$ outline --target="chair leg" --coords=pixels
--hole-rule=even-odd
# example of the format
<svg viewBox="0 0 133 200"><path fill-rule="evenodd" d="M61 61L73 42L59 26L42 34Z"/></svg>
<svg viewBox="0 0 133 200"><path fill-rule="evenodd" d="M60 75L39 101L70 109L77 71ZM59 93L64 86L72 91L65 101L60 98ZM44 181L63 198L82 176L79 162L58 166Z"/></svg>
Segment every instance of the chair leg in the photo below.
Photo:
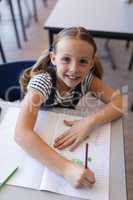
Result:
<svg viewBox="0 0 133 200"><path fill-rule="evenodd" d="M24 21L22 9L21 5L21 1L19 0L17 0L18 8L20 16L20 19L22 30L24 41L27 41L27 37L25 29Z"/></svg>
<svg viewBox="0 0 133 200"><path fill-rule="evenodd" d="M37 11L36 0L32 0L33 4L33 8L34 16L35 21L38 22L39 20L38 21Z"/></svg>
<svg viewBox="0 0 133 200"><path fill-rule="evenodd" d="M48 5L48 1L47 0L43 0L44 7L47 7Z"/></svg>
<svg viewBox="0 0 133 200"><path fill-rule="evenodd" d="M0 40L0 51L2 58L3 62L6 63L6 59L5 56L1 42Z"/></svg>
<svg viewBox="0 0 133 200"><path fill-rule="evenodd" d="M8 0L9 5L12 18L15 31L17 42L18 47L21 48L20 38L19 35L16 22L15 17L14 10L13 9L12 0Z"/></svg>
<svg viewBox="0 0 133 200"><path fill-rule="evenodd" d="M29 5L27 0L24 1L25 7L26 11L27 9L28 16L27 21L24 26L26 27L24 28L29 28L31 19L32 17L30 10Z"/></svg>
<svg viewBox="0 0 133 200"><path fill-rule="evenodd" d="M1 13L0 12L0 22L2 19Z"/></svg>

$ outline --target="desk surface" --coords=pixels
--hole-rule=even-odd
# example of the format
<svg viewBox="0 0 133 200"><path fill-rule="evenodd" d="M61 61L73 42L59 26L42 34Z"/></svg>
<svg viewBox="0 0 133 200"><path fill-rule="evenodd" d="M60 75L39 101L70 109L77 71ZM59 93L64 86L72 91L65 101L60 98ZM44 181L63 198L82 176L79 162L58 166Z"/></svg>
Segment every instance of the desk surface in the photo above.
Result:
<svg viewBox="0 0 133 200"><path fill-rule="evenodd" d="M113 0L109 1L105 0L94 0L90 1L86 0L82 1L83 0L58 0L58 1L50 15L44 25L44 28L50 30L57 31L60 29L69 27L74 26L83 26L87 28L92 34L93 36L120 39L126 39L133 40L133 3L130 4L122 2L121 0Z"/></svg>
<svg viewBox="0 0 133 200"><path fill-rule="evenodd" d="M125 171L124 150L123 129L122 124L122 120L120 119L111 124L111 151L110 172L110 191L109 196L110 196L109 200L113 200L118 199L123 200L127 200L126 191L126 184ZM48 200L46 199L53 200L57 199L60 200L77 200L77 198L72 198L68 196L60 195L57 194L44 191L39 191L25 188L12 186L8 186L6 185L0 192L0 199L3 200L9 200L13 199L14 200L23 200L23 199L27 200L31 199L34 200L38 199L39 200ZM0 103L0 105L3 109L2 110L6 112L7 107L9 106L13 106L13 104L8 104L8 106L4 103Z"/></svg>

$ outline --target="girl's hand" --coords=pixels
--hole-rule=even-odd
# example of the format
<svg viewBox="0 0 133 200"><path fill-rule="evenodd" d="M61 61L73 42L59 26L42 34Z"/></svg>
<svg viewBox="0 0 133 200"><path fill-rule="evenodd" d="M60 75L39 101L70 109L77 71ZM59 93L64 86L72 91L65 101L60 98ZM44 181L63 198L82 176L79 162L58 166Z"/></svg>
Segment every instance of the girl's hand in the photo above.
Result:
<svg viewBox="0 0 133 200"><path fill-rule="evenodd" d="M69 166L68 164L64 172L64 178L71 183L74 187L78 188L83 187L89 187L91 188L95 183L95 176L93 172L89 169L85 169L85 168L78 165L74 163L73 164L70 160Z"/></svg>
<svg viewBox="0 0 133 200"><path fill-rule="evenodd" d="M87 118L82 118L84 119L73 121L68 121L64 120L64 122L67 126L71 126L71 128L66 131L60 136L55 139L54 143L54 147L58 149L62 149L69 146L69 150L71 151L73 150L88 137L91 130L92 129L91 124L90 122L89 124L89 119Z"/></svg>

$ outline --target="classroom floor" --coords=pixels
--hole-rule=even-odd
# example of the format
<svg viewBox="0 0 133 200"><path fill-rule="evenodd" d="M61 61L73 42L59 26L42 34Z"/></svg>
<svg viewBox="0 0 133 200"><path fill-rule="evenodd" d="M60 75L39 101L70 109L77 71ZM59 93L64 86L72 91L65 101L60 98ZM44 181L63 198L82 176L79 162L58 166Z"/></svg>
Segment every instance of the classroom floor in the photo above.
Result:
<svg viewBox="0 0 133 200"><path fill-rule="evenodd" d="M18 49L12 23L8 6L5 0L0 3L0 26L1 38L6 56L7 61L21 60L28 59L37 59L40 54L44 49L48 48L48 38L47 31L43 29L43 25L55 4L57 0L52 0L48 1L48 6L44 7L42 0L38 0L37 3L38 15L39 21L37 24L32 16L30 23L30 27L26 29L28 40L27 42L23 42L22 34L20 25L20 21L19 17L17 13L17 9L16 7L17 21L17 25L19 26L19 30L22 44L22 49ZM115 89L126 88L122 90L128 90L128 103L129 109L133 100L133 70L128 72L128 62L130 58L130 54L133 47L133 43L130 43L130 48L126 49L125 43L127 42L123 41L111 40L109 44L111 51L113 57L117 66L117 70L112 70L110 59L108 57L107 52L105 48L105 44L106 40L100 39L95 39L98 46L98 53L100 56L103 64L104 70L104 80L109 84ZM126 161L126 170L127 180L128 196L128 200L133 200L133 150L132 146L133 140L133 112L129 111L124 117L124 133L125 139ZM27 13L25 8L24 18L26 22L27 19ZM2 61L0 57L0 64Z"/></svg>

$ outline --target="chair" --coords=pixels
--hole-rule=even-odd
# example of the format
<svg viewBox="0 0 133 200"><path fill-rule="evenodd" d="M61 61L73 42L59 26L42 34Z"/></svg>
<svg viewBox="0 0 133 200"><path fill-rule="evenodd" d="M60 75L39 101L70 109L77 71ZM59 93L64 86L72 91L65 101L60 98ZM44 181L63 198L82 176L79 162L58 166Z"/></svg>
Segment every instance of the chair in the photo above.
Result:
<svg viewBox="0 0 133 200"><path fill-rule="evenodd" d="M36 62L33 60L24 61L26 60L22 61L20 61L12 62L8 63L0 64L0 98L7 101L13 101L22 99L22 94L20 90L19 82L18 82L20 74L23 70L33 65Z"/></svg>
<svg viewBox="0 0 133 200"><path fill-rule="evenodd" d="M5 55L1 41L0 39L0 51L3 63L4 62L5 63L6 62L6 58Z"/></svg>

